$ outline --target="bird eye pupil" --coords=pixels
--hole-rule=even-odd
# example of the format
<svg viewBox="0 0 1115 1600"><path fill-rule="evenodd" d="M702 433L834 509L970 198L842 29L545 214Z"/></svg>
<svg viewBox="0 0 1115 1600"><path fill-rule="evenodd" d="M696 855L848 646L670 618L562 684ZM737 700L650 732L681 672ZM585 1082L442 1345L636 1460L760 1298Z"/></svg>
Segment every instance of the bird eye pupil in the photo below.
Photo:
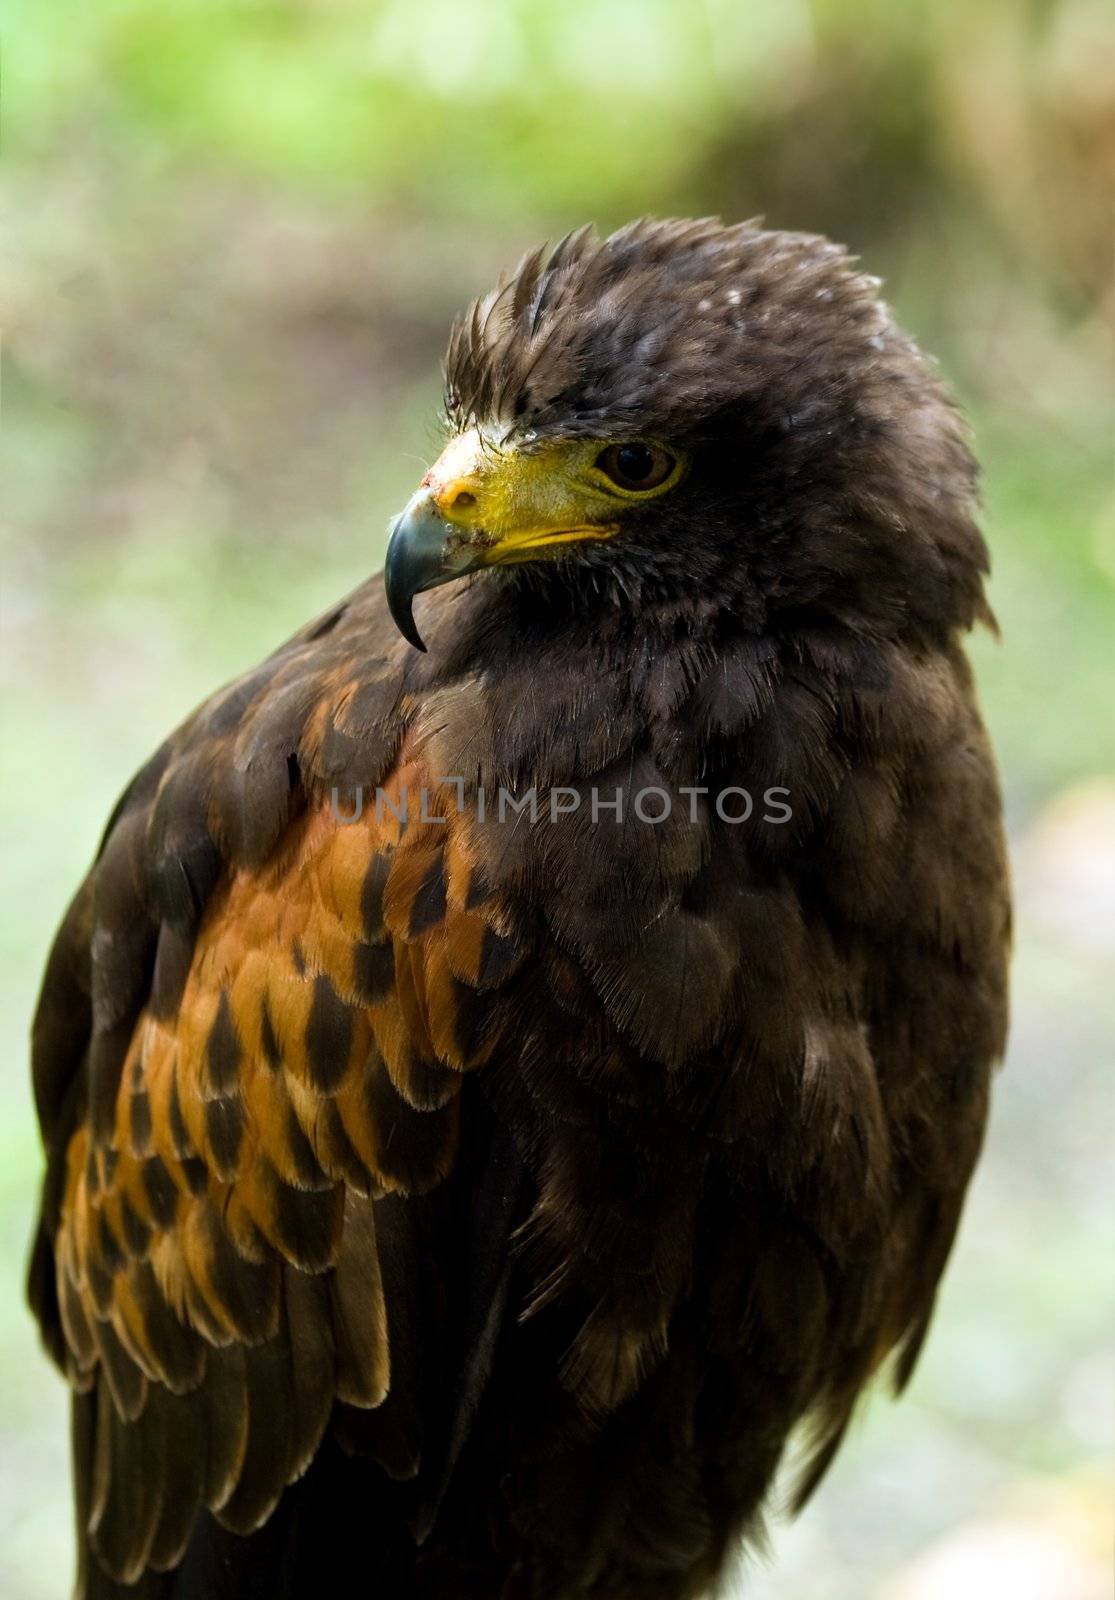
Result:
<svg viewBox="0 0 1115 1600"><path fill-rule="evenodd" d="M617 450L616 463L623 477L634 483L644 480L650 476L654 466L654 459L651 452L646 446L639 444L625 444Z"/></svg>
<svg viewBox="0 0 1115 1600"><path fill-rule="evenodd" d="M670 477L676 464L675 458L663 449L635 441L607 446L597 458L596 465L617 487L634 492L653 490L664 484Z"/></svg>

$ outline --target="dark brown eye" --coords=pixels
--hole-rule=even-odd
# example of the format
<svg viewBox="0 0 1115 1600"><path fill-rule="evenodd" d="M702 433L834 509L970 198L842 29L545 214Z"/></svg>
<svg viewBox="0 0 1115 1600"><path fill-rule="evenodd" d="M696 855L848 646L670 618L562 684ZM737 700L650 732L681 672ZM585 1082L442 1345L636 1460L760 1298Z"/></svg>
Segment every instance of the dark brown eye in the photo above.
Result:
<svg viewBox="0 0 1115 1600"><path fill-rule="evenodd" d="M638 442L629 442L609 446L597 457L595 465L617 486L631 492L648 491L658 487L669 478L675 467L675 458L661 448Z"/></svg>

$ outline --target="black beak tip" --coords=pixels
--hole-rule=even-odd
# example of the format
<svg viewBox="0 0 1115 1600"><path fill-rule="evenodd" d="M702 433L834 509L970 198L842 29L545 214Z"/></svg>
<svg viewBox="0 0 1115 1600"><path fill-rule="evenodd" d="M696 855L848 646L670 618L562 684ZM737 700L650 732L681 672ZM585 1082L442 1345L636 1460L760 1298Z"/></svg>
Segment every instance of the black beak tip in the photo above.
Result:
<svg viewBox="0 0 1115 1600"><path fill-rule="evenodd" d="M419 652L426 653L427 648L418 631L413 614L413 596L398 594L393 595L388 588L387 598L390 614L403 638Z"/></svg>
<svg viewBox="0 0 1115 1600"><path fill-rule="evenodd" d="M413 600L421 584L421 573L415 561L415 554L407 536L406 519L405 514L397 518L392 528L384 568L384 587L389 612L397 628L406 641L420 652L425 653L427 649L418 631L413 614Z"/></svg>

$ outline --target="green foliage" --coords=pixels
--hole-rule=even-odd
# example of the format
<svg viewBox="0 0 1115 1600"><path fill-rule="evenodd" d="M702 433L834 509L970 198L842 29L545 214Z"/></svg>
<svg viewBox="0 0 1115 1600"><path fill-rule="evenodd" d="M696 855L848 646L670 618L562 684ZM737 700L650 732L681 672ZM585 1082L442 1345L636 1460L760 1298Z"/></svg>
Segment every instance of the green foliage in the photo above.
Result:
<svg viewBox="0 0 1115 1600"><path fill-rule="evenodd" d="M785 64L809 45L810 22L804 7L762 0L744 9L721 1L687 8L667 0L570 0L559 6L532 0L396 0L383 4L223 3L195 0L174 6L112 0L86 13L76 32L80 47L60 54L53 47L63 7L49 1L24 13L30 43L22 95L17 90L16 121L24 139L46 140L68 121L66 106L93 100L103 123L118 137L151 136L165 148L226 160L273 177L350 185L380 201L399 197L481 211L562 204L627 211L656 201L731 116L735 104L769 92Z"/></svg>

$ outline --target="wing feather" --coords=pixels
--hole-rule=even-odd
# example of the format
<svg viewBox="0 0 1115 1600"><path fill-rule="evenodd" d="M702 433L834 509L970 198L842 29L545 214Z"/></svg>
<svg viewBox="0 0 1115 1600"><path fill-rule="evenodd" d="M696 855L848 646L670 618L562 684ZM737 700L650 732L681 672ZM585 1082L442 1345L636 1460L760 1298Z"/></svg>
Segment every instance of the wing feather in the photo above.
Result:
<svg viewBox="0 0 1115 1600"><path fill-rule="evenodd" d="M419 1194L445 1179L454 1166L461 1074L483 1058L463 1047L478 1031L454 1021L465 991L479 984L488 920L468 899L468 843L369 814L345 826L326 801L290 788L288 762L256 756L312 698L295 685L236 738L249 769L226 773L225 746L206 729L121 813L55 944L36 1024L36 1076L44 1133L57 1133L44 1206L43 1251L53 1257L52 1289L35 1290L38 1310L77 1390L89 1389L74 1466L87 1481L82 1524L98 1560L122 1583L177 1563L202 1505L238 1532L256 1528L314 1456L336 1405L356 1414L382 1406L390 1392L395 1343L413 1336L413 1317L400 1307L397 1326L385 1296L374 1211L382 1196ZM383 1427L380 1452L399 1476L416 1470L413 1396L401 1395ZM423 768L408 757L401 770L421 780Z"/></svg>

